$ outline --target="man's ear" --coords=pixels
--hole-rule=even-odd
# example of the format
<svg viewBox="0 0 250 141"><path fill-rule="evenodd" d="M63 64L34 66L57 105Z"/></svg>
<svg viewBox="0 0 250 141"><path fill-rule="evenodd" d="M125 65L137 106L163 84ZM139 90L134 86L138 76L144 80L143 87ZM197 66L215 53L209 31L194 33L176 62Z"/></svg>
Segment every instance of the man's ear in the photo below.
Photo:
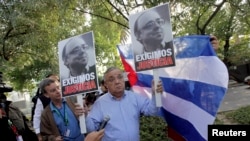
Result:
<svg viewBox="0 0 250 141"><path fill-rule="evenodd" d="M105 81L104 82L103 86L107 89L108 89Z"/></svg>

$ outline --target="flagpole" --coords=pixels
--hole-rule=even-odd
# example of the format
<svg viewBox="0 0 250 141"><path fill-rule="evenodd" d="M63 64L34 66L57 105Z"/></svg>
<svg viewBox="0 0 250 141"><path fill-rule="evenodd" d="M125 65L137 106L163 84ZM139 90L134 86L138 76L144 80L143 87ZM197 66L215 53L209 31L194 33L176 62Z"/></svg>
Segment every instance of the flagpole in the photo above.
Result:
<svg viewBox="0 0 250 141"><path fill-rule="evenodd" d="M161 107L162 106L161 95L159 92L158 94L156 90L159 79L159 76L158 69L153 69L153 75L154 83L155 93L156 107Z"/></svg>

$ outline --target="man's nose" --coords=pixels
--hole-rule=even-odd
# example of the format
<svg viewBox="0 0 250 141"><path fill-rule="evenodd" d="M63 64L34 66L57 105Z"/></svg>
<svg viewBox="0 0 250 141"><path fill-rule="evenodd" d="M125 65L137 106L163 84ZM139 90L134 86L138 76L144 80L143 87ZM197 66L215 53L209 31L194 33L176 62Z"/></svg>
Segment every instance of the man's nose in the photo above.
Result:
<svg viewBox="0 0 250 141"><path fill-rule="evenodd" d="M115 80L115 83L119 83L120 81L117 77Z"/></svg>

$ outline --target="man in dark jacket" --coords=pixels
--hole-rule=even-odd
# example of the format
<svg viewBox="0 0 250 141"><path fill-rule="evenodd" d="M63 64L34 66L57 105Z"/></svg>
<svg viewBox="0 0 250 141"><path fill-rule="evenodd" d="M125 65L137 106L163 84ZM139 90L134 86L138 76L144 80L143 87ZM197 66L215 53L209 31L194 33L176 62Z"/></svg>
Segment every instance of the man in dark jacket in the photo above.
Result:
<svg viewBox="0 0 250 141"><path fill-rule="evenodd" d="M24 141L36 141L38 140L35 134L30 128L28 125L28 120L25 115L21 112L19 108L15 106L12 102L7 100L6 96L2 93L0 93L0 134L1 138L3 138L7 141L17 140L18 141L21 139Z"/></svg>

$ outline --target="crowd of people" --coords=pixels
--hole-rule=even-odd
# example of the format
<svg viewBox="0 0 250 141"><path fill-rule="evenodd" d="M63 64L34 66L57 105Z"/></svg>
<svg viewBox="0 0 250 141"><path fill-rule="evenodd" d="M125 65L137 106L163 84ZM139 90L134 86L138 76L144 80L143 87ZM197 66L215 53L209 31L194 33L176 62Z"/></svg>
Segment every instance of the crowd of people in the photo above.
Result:
<svg viewBox="0 0 250 141"><path fill-rule="evenodd" d="M63 97L61 87L60 80L57 74L51 74L41 81L38 89L36 98L33 99L34 105L32 109L32 117L31 119L33 127L28 126L26 117L18 108L13 105L11 101L8 101L3 93L0 93L0 131L1 137L5 137L5 140L12 141L99 141L140 141L139 126L139 120L141 115L152 116L156 116L159 110L156 105L154 96L150 99L142 95L134 93L132 90L128 90L125 82L123 70L117 67L109 67L104 74L103 78L100 82L101 93L91 92L87 93L83 101L82 105L76 102L76 96ZM165 22L157 12L148 12L140 15L135 23L134 29L134 33L138 41L142 44L144 48L143 52L149 52L169 48L173 49L172 41L167 42L163 41L164 37L162 26ZM62 57L64 64L69 70L67 77L73 77L96 71L95 66L89 66L86 50L87 46L84 40L80 38L73 38L66 43L62 53ZM156 82L152 81L152 96L155 92L162 94L163 90L162 81ZM79 123L79 116L83 115L86 117L86 123L87 133L81 133L81 129ZM215 51L219 49L218 41L215 36L211 36L211 43ZM106 119L105 128L103 123ZM157 83L156 88L154 83Z"/></svg>
<svg viewBox="0 0 250 141"><path fill-rule="evenodd" d="M95 92L91 92L86 94L83 105L76 104L76 100L74 96L63 98L61 94L60 83L59 77L55 74L50 74L43 80L41 82L38 89L37 101L34 106L34 115L32 119L33 127L31 127L27 124L28 120L24 114L20 111L18 107L14 106L10 100L9 102L3 93L0 93L0 132L6 140L11 141L58 141L99 141L122 140L126 141L128 140L139 141L139 119L142 114L147 115L156 115L158 109L155 105L155 98L149 99L143 96L136 94L130 90L126 90L126 85L124 78L123 71L116 67L110 67L104 74L103 80L101 80L99 85L102 93L98 94ZM85 135L81 133L78 116L85 115L87 132ZM162 93L163 88L160 80L156 89L153 84L152 85L152 94L154 94L155 88L158 93ZM215 52L218 48L218 41L215 36L211 36L211 44L213 45ZM110 119L104 129L99 129L103 121L107 117Z"/></svg>
<svg viewBox="0 0 250 141"><path fill-rule="evenodd" d="M40 82L39 89L39 95L35 106L33 122L33 129L29 127L29 130L32 134L33 139L28 138L21 132L25 127L18 124L19 123L25 124L25 116L17 107L13 108L16 112L9 111L9 118L17 119L12 116L19 116L20 121L15 124L13 119L13 123L17 128L17 133L10 131L7 135L13 139L5 138L11 141L17 139L17 136L21 136L24 141L32 140L33 141L39 140L40 141L89 141L110 140L130 140L139 139L139 117L142 113L146 115L154 115L157 109L155 106L154 101L142 96L134 94L132 91L125 90L125 83L123 73L123 71L116 67L111 67L104 73L104 81L100 81L100 87L102 87L102 93L98 95L95 93L88 93L84 100L83 107L75 102L74 96L63 98L61 92L59 78L54 74L47 77ZM87 134L82 134L79 125L78 117L83 114L86 115ZM104 118L104 114L110 116L110 120L104 129L98 129ZM118 121L124 119L125 122L130 125L126 130L122 128L127 124ZM4 120L5 115L1 107L1 111L0 115L2 119L0 121ZM157 92L162 92L162 87L160 82L157 88ZM119 129L116 134L112 134L115 128ZM111 104L105 105L107 99ZM103 104L102 110L97 108ZM115 107L114 111L109 107ZM121 112L124 114L117 114L117 112ZM126 119L124 115L128 113L132 114L126 115ZM0 99L6 100L6 97ZM11 107L15 105L7 105ZM133 102L133 105L128 103ZM93 106L91 109L89 105ZM17 140L21 141L21 139Z"/></svg>

